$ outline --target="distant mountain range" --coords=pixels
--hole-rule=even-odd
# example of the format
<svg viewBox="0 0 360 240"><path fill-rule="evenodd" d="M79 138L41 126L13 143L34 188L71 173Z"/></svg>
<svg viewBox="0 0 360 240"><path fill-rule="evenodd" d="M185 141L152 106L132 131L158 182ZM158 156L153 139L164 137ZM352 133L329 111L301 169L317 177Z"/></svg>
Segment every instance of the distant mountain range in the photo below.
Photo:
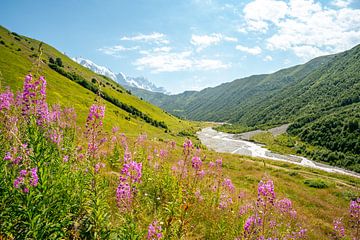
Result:
<svg viewBox="0 0 360 240"><path fill-rule="evenodd" d="M157 92L167 94L169 93L162 87L158 87L153 83L144 77L134 77L128 76L121 72L119 73L115 73L108 68L107 67L98 65L90 60L80 57L74 57L76 58L71 58L75 61L85 67L89 69L98 74L106 76L110 78L126 88L132 90L133 88L137 88L142 89L153 92Z"/></svg>

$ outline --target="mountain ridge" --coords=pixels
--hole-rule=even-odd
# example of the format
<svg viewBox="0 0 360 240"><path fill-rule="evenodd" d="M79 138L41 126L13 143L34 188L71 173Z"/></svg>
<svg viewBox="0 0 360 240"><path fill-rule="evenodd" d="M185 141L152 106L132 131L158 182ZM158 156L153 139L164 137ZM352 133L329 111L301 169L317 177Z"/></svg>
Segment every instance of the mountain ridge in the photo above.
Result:
<svg viewBox="0 0 360 240"><path fill-rule="evenodd" d="M162 87L158 87L153 83L144 77L134 77L128 76L121 72L117 73L115 73L111 70L105 66L101 66L88 59L81 57L76 57L72 58L74 61L91 70L98 74L107 76L121 85L127 88L128 87L133 87L142 89L147 90L153 92L158 92L166 94L169 93Z"/></svg>

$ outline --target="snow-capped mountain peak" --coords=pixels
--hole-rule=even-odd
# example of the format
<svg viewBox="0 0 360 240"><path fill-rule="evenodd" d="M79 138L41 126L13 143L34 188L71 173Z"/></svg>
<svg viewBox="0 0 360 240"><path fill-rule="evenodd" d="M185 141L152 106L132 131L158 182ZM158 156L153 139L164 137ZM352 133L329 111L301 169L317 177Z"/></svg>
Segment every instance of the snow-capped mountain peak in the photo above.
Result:
<svg viewBox="0 0 360 240"><path fill-rule="evenodd" d="M91 60L80 57L75 57L77 58L72 58L74 61L98 74L104 75L112 79L117 82L121 85L125 87L133 87L143 89L154 92L169 93L162 87L158 87L153 83L144 77L134 77L126 76L124 73L120 72L116 74L108 68L103 66L98 65L91 61Z"/></svg>
<svg viewBox="0 0 360 240"><path fill-rule="evenodd" d="M93 62L90 60L84 58L78 57L74 58L72 58L74 61L87 68L98 74L100 74L108 77L116 81L116 74L109 69L103 66L98 65Z"/></svg>

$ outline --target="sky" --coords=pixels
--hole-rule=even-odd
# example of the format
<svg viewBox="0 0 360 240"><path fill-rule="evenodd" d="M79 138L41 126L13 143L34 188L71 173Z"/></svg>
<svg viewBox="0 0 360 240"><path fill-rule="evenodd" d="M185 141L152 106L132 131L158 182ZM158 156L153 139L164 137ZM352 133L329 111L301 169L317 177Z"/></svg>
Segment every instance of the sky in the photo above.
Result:
<svg viewBox="0 0 360 240"><path fill-rule="evenodd" d="M360 0L254 0L250 1L220 0L66 0L59 1L38 0L0 0L0 24L11 31L43 41L72 57L81 57L89 59L99 65L106 66L116 73L122 72L129 76L143 76L158 86L165 87L170 93L178 93L188 90L200 90L207 87L211 87L240 78L256 74L270 73L280 69L303 63L318 56L340 52L351 48L360 43Z"/></svg>

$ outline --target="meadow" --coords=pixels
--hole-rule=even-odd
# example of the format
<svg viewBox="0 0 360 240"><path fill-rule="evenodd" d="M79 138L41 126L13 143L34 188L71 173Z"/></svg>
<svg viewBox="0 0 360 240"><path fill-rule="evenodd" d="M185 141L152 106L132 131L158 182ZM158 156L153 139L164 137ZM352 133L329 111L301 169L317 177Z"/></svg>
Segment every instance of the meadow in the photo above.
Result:
<svg viewBox="0 0 360 240"><path fill-rule="evenodd" d="M84 125L79 125L75 109L57 105L48 105L46 92L47 82L44 76L27 74L24 80L22 91L14 93L8 88L3 89L0 95L0 190L0 239L331 239L359 239L360 216L359 179L344 175L330 174L285 163L219 153L195 147L191 139L183 138L183 145L170 139L160 140L148 139L146 132L129 137L122 132L122 125L115 125L109 130L104 128L107 117L107 109L102 98L98 95L91 105Z"/></svg>

